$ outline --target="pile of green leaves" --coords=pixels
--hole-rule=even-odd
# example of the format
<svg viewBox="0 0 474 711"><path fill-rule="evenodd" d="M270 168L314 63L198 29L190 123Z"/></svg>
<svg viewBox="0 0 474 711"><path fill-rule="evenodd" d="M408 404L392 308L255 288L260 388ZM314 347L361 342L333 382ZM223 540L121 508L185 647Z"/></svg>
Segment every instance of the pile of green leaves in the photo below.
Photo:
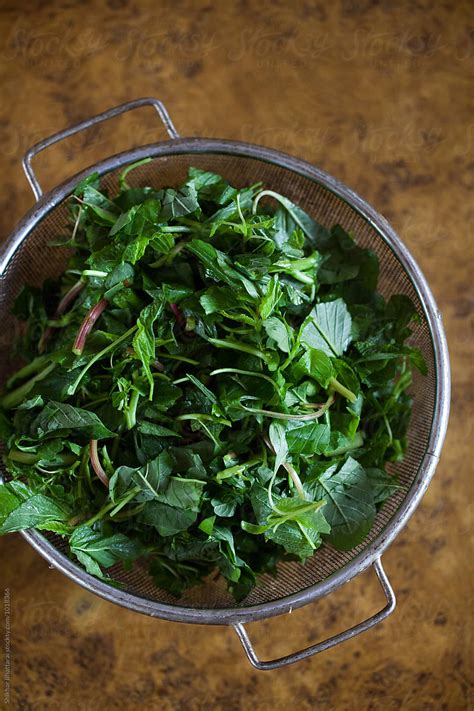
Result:
<svg viewBox="0 0 474 711"><path fill-rule="evenodd" d="M56 244L72 248L66 271L59 280L46 281L41 289L24 287L13 310L24 326L15 348L25 365L7 381L0 412L0 433L5 445L8 482L0 486L0 534L33 527L66 537L72 554L93 576L109 579L105 570L120 561L146 560L156 584L178 595L218 568L239 600L255 585L257 573L273 572L279 559L307 559L325 541L344 551L360 544L371 528L377 510L399 485L385 465L403 458L411 406L409 389L413 367L425 370L421 354L406 343L416 311L407 296L385 299L377 293L378 261L374 253L360 247L339 225L327 230L284 196L256 185L236 190L220 176L190 167L187 181L178 188L130 187L123 172L118 193L110 197L93 174L78 186L70 202L71 228Z"/></svg>

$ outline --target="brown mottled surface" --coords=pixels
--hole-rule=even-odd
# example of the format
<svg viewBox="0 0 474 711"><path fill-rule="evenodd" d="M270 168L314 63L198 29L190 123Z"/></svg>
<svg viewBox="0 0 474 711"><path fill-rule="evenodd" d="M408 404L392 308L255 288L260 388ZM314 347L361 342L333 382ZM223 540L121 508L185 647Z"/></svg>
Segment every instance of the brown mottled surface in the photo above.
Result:
<svg viewBox="0 0 474 711"><path fill-rule="evenodd" d="M18 535L0 540L1 587L11 590L11 709L246 709L397 710L470 709L469 678L473 673L469 615L472 580L468 548L472 526L472 459L473 425L469 344L472 337L472 210L474 118L469 96L474 16L471 3L456 0L400 2L362 0L277 2L210 2L133 0L30 2L2 1L0 12L1 137L0 224L2 240L33 202L20 167L21 154L33 142L75 121L130 98L154 94L165 101L181 134L219 136L265 144L309 159L353 187L390 219L426 273L445 318L453 371L453 402L450 428L438 471L418 512L383 559L398 596L398 609L383 625L312 660L266 675L252 670L232 630L179 625L135 615L88 594L48 566ZM372 573L367 573L335 595L284 618L258 623L251 630L263 655L291 651L371 614L382 601ZM42 181L48 187L107 154L163 136L150 109L54 148L36 161Z"/></svg>

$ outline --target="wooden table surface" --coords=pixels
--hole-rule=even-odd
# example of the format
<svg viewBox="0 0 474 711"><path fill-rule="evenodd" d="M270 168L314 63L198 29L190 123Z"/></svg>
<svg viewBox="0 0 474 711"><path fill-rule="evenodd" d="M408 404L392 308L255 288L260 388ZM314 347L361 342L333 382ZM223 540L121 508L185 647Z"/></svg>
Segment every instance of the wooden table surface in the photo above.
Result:
<svg viewBox="0 0 474 711"><path fill-rule="evenodd" d="M24 152L33 142L87 116L138 96L155 95L165 101L180 134L239 139L270 146L307 159L354 188L390 220L424 270L443 314L450 348L453 380L452 412L446 443L437 473L418 511L383 558L398 597L398 609L385 623L360 637L296 666L269 673L255 672L245 660L237 638L231 629L180 625L133 614L85 592L49 566L17 535L0 540L0 586L10 594L10 707L16 709L226 709L411 710L470 709L469 685L472 668L469 621L472 575L469 558L472 523L472 400L471 377L473 224L472 202L474 121L469 79L472 68L473 4L456 0L403 2L365 0L266 2L210 2L134 0L32 2L3 1L0 11L1 34L0 175L0 230L4 238L33 202L19 163ZM370 571L330 597L287 616L255 624L250 629L263 655L289 652L350 625L375 611L383 599ZM163 131L149 108L49 150L35 161L43 186L49 187L111 152L161 139Z"/></svg>

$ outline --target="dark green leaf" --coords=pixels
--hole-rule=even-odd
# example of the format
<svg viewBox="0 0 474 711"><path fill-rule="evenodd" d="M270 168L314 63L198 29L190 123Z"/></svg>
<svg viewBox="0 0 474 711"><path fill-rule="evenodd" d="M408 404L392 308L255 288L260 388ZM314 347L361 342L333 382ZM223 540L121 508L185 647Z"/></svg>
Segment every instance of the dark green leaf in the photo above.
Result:
<svg viewBox="0 0 474 711"><path fill-rule="evenodd" d="M156 501L149 501L139 516L140 521L147 525L155 527L160 535L166 537L175 535L175 534L188 529L195 521L197 517L197 513L193 511L175 507Z"/></svg>
<svg viewBox="0 0 474 711"><path fill-rule="evenodd" d="M374 498L370 481L361 465L349 456L341 469L336 473L331 474L329 470L321 475L315 496L326 500L323 512L331 528L331 532L328 536L328 540L337 548L341 550L348 550L361 543L372 527L375 514Z"/></svg>
<svg viewBox="0 0 474 711"><path fill-rule="evenodd" d="M65 403L50 401L35 418L31 427L34 436L41 438L53 433L61 434L67 432L82 434L90 438L99 440L105 438L114 437L115 433L109 430L101 421L97 415L93 412Z"/></svg>

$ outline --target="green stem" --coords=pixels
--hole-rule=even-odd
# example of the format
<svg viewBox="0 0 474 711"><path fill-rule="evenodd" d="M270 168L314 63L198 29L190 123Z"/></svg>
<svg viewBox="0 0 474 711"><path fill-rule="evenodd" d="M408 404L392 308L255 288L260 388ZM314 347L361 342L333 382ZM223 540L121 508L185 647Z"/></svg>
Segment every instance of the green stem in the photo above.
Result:
<svg viewBox="0 0 474 711"><path fill-rule="evenodd" d="M172 381L172 384L175 385L181 384L185 382L189 382L189 380L187 376L184 376Z"/></svg>
<svg viewBox="0 0 474 711"><path fill-rule="evenodd" d="M324 453L326 457L334 457L339 456L355 449L357 449L363 446L364 442L363 435L359 432L357 432L354 437L353 441L347 445L338 448L332 451Z"/></svg>
<svg viewBox="0 0 474 711"><path fill-rule="evenodd" d="M125 520L134 516L138 513L142 511L146 504L146 502L138 504L132 508L131 508L116 515L113 511L111 514L115 521L120 521Z"/></svg>
<svg viewBox="0 0 474 711"><path fill-rule="evenodd" d="M152 376L154 379L160 379L170 383L171 380L172 379L163 373L158 372L154 372L153 371Z"/></svg>
<svg viewBox="0 0 474 711"><path fill-rule="evenodd" d="M289 475L293 482L299 494L300 498L305 499L305 494L301 480L298 474L294 468L291 464L284 461L282 465Z"/></svg>
<svg viewBox="0 0 474 711"><path fill-rule="evenodd" d="M237 476L243 473L247 469L262 461L261 458L252 458L246 462L229 467L220 471L216 473L215 478L218 483L220 483L224 480L233 476Z"/></svg>
<svg viewBox="0 0 474 711"><path fill-rule="evenodd" d="M108 272L99 270L87 269L86 269L81 272L82 276L91 277L99 277L104 278L108 276Z"/></svg>
<svg viewBox="0 0 474 711"><path fill-rule="evenodd" d="M171 262L174 258L186 245L186 241L183 240L177 244L166 254L162 256L157 260L149 265L150 268L160 268L163 264L167 264Z"/></svg>
<svg viewBox="0 0 474 711"><path fill-rule="evenodd" d="M106 401L110 400L110 395L106 395L87 402L82 405L83 408L88 408L94 405L96 405Z"/></svg>
<svg viewBox="0 0 474 711"><path fill-rule="evenodd" d="M83 368L74 382L68 387L68 395L72 395L75 394L77 387L86 373L92 366L96 362L122 342L127 339L130 335L136 331L138 325L135 325L106 347L97 353Z"/></svg>
<svg viewBox="0 0 474 711"><path fill-rule="evenodd" d="M81 458L80 466L78 474L78 486L80 491L82 488L82 479L86 480L89 490L92 494L95 492L90 473L89 464L89 449L84 446L83 451ZM77 496L78 500L81 496Z"/></svg>
<svg viewBox="0 0 474 711"><path fill-rule="evenodd" d="M160 358L167 358L188 363L192 365L199 365L199 361L182 356L181 356L170 354L163 352L158 352L157 351L156 356Z"/></svg>
<svg viewBox="0 0 474 711"><path fill-rule="evenodd" d="M260 325L256 316L249 317L239 312L239 313L235 315L231 314L227 311L222 311L222 316L228 319L241 323L245 323L252 328L246 332L252 333L252 329L256 329Z"/></svg>
<svg viewBox="0 0 474 711"><path fill-rule="evenodd" d="M113 517L137 495L141 490L140 486L136 486L129 491L122 501L120 501L110 513L110 517Z"/></svg>
<svg viewBox="0 0 474 711"><path fill-rule="evenodd" d="M223 418L218 418L212 415L201 413L188 413L186 414L180 415L175 418L176 421L196 420L197 421L209 421L213 422L217 424L223 424L231 427L231 422Z"/></svg>
<svg viewBox="0 0 474 711"><path fill-rule="evenodd" d="M353 403L357 400L357 396L336 379L337 378L332 377L329 382L329 384L332 389L340 394L348 400Z"/></svg>
<svg viewBox="0 0 474 711"><path fill-rule="evenodd" d="M193 230L189 227L178 225L160 225L159 227L159 231L165 233L177 233L192 232Z"/></svg>
<svg viewBox="0 0 474 711"><path fill-rule="evenodd" d="M116 507L116 502L110 502L101 509L91 518L85 521L83 525L91 527L96 521L100 520L104 517L107 512Z"/></svg>
<svg viewBox="0 0 474 711"><path fill-rule="evenodd" d="M240 405L245 411L258 415L263 415L274 419L300 421L311 421L319 418L328 410L334 399L332 395L331 395L326 402L317 410L308 414L295 414L283 413L275 411L265 410L267 409L252 408L248 407L241 402ZM245 399L243 396L241 399Z"/></svg>
<svg viewBox="0 0 474 711"><path fill-rule="evenodd" d="M45 355L34 358L30 363L29 363L22 368L18 370L7 380L6 385L7 389L10 389L14 382L25 378L37 372L49 361L49 357Z"/></svg>
<svg viewBox="0 0 474 711"><path fill-rule="evenodd" d="M118 428L117 435L114 439L113 441L111 455L111 461L115 461L117 455L123 429L123 424L120 424Z"/></svg>
<svg viewBox="0 0 474 711"><path fill-rule="evenodd" d="M314 278L309 275L304 273L304 272L298 270L294 270L288 273L294 278L302 283L313 286L314 282Z"/></svg>
<svg viewBox="0 0 474 711"><path fill-rule="evenodd" d="M1 406L5 409L10 409L22 402L37 382L45 378L57 365L55 362L52 362L39 373L35 375L29 380L5 396L0 402Z"/></svg>
<svg viewBox="0 0 474 711"><path fill-rule="evenodd" d="M138 167L148 163L153 159L150 157L146 157L146 158L139 160L128 166L122 171L119 177L119 184L121 190L129 190L130 186L126 180L126 176L132 171Z"/></svg>
<svg viewBox="0 0 474 711"><path fill-rule="evenodd" d="M130 398L130 401L128 406L124 412L127 429L131 430L135 426L136 422L136 414L140 393L138 390L134 390Z"/></svg>
<svg viewBox="0 0 474 711"><path fill-rule="evenodd" d="M234 368L221 368L213 371L208 375L213 376L220 374L229 373L233 373L248 376L258 377L267 381L273 386L277 393L281 392L280 391L277 383L268 376L262 373Z"/></svg>
<svg viewBox="0 0 474 711"><path fill-rule="evenodd" d="M308 543L314 551L316 547L314 543L310 538L304 526L298 521L296 522L301 532L306 539Z"/></svg>
<svg viewBox="0 0 474 711"><path fill-rule="evenodd" d="M253 355L265 361L267 360L267 356L261 351L256 348L250 346L246 344L235 342L237 341L219 339L215 338L208 338L209 342L218 347L221 347L236 350Z"/></svg>
<svg viewBox="0 0 474 711"><path fill-rule="evenodd" d="M223 323L220 324L221 328L230 333L240 335L247 335L254 332L255 328L232 328Z"/></svg>
<svg viewBox="0 0 474 711"><path fill-rule="evenodd" d="M30 453L19 450L14 449L9 451L7 458L13 461L26 464L33 464L37 462L41 457L37 454Z"/></svg>

